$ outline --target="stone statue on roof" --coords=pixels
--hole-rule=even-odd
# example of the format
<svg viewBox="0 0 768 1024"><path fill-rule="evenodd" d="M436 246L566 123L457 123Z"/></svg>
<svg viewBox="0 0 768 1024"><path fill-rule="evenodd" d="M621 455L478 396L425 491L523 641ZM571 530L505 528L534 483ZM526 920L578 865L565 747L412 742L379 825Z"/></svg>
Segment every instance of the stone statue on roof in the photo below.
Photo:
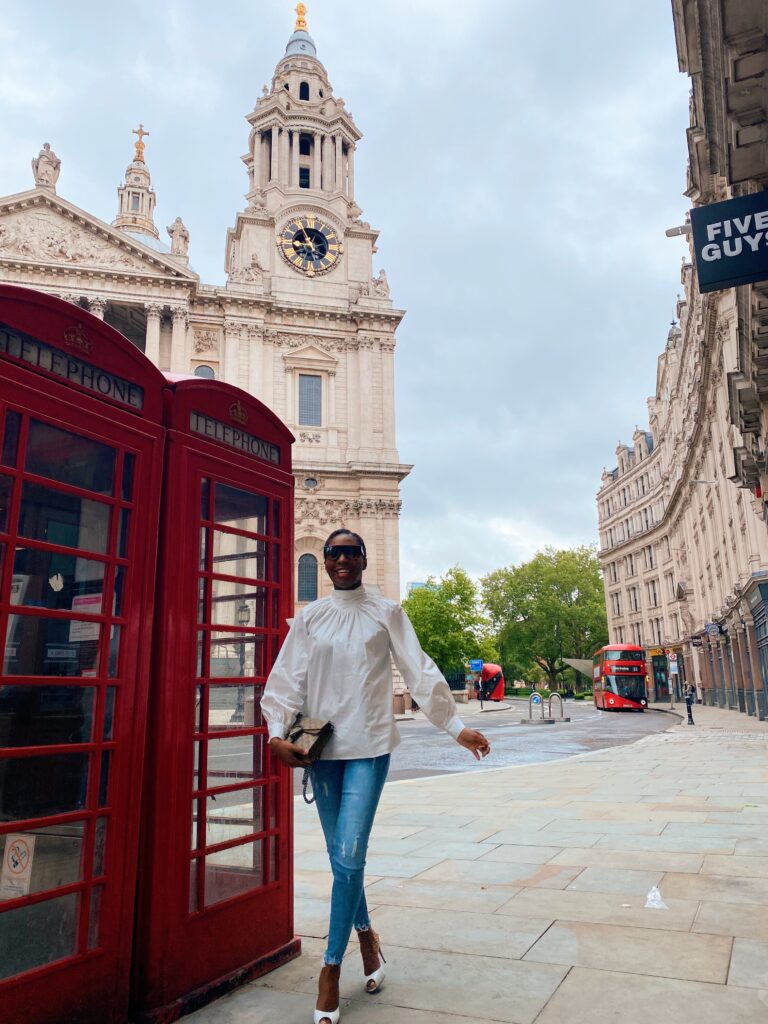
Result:
<svg viewBox="0 0 768 1024"><path fill-rule="evenodd" d="M54 188L60 173L61 161L51 148L50 144L46 142L37 157L31 161L36 186Z"/></svg>
<svg viewBox="0 0 768 1024"><path fill-rule="evenodd" d="M187 256L189 245L189 232L180 217L177 217L172 225L168 226L166 230L171 239L171 251L172 255Z"/></svg>

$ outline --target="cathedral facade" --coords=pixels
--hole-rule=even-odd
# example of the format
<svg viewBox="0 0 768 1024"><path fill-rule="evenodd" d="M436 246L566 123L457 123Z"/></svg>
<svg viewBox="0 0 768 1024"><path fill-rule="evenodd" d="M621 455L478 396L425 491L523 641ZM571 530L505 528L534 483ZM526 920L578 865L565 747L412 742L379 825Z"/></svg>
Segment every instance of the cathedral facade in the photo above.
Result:
<svg viewBox="0 0 768 1024"><path fill-rule="evenodd" d="M189 265L189 233L180 217L166 228L170 243L162 242L154 220L155 197L145 156L145 128L136 129L135 153L118 190L118 213L111 225L69 202L57 193L61 164L48 143L32 162L35 188L0 199L0 280L64 297L119 329L163 371L225 381L247 390L276 412L294 433L296 593L298 605L325 594L330 586L322 571L322 542L329 532L343 526L363 535L369 554L368 584L377 585L385 596L399 601L399 484L412 468L399 462L395 436L394 358L396 329L405 313L393 307L385 272L372 273L378 232L363 220L355 198L355 151L361 135L341 98L336 98L307 28L304 5L299 3L297 24L271 81L249 115L248 151L243 157L248 179L247 204L225 236L225 285L205 285Z"/></svg>

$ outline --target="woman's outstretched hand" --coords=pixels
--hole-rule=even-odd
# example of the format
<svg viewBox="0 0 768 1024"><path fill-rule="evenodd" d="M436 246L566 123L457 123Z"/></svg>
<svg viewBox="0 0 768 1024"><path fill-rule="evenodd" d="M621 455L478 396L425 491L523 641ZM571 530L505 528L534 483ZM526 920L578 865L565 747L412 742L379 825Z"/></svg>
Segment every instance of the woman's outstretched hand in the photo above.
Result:
<svg viewBox="0 0 768 1024"><path fill-rule="evenodd" d="M274 737L269 741L269 747L276 757L286 765L291 768L306 768L308 763L304 757L304 753L298 745L294 744L287 740Z"/></svg>
<svg viewBox="0 0 768 1024"><path fill-rule="evenodd" d="M490 753L490 743L480 731L468 728L464 728L458 736L457 741L459 744L469 750L478 761Z"/></svg>

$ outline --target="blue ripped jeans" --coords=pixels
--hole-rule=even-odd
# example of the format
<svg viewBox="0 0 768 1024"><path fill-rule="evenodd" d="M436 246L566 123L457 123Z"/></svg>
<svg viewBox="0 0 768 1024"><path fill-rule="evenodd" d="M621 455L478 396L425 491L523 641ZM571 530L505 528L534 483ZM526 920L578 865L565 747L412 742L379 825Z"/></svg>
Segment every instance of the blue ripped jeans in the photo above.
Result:
<svg viewBox="0 0 768 1024"><path fill-rule="evenodd" d="M318 760L311 768L312 785L333 873L333 881L328 944L324 957L325 965L341 965L353 925L358 931L371 928L364 892L364 871L369 837L379 800L388 771L390 754L379 757L349 760Z"/></svg>

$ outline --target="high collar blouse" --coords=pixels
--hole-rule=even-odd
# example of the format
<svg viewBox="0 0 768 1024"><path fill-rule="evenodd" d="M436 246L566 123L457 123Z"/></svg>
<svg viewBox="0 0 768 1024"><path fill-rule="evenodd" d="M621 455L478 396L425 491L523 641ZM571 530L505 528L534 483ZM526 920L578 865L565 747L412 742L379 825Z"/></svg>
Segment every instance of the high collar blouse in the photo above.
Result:
<svg viewBox="0 0 768 1024"><path fill-rule="evenodd" d="M433 661L423 651L410 621L400 605L362 586L353 590L334 590L331 595L306 605L297 615L267 681L260 705L271 737L284 738L299 711L308 717L332 721L334 732L322 755L323 759L353 759L379 756L390 752L401 742L393 714L391 658L396 663L408 688L427 718L456 739L464 727L447 683Z"/></svg>

